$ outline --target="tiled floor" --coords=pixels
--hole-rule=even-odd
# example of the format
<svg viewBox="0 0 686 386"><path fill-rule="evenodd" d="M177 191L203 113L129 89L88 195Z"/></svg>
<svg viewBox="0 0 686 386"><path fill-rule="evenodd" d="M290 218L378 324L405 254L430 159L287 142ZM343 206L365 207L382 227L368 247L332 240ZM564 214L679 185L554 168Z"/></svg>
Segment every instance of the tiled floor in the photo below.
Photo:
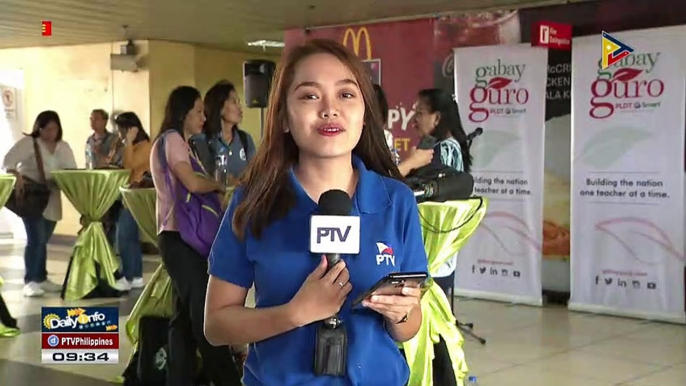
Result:
<svg viewBox="0 0 686 386"><path fill-rule="evenodd" d="M537 308L471 300L460 300L456 306L460 320L475 323L477 332L488 339L486 347L469 340L465 347L468 363L480 386L610 386L615 385L638 386L686 386L686 327L627 319L572 313L561 307ZM16 338L0 339L0 385L33 385L35 381L47 381L50 386L72 385L95 386L111 384L123 370L131 348L123 335L119 365L59 366L40 366L40 306L64 304L56 294L36 299L27 299L22 296L23 259L21 246L0 245L0 274L6 281L2 293L13 315L19 319L23 332ZM49 271L53 281L60 283L67 268L68 249L52 246L49 259ZM140 292L134 292L120 299L103 299L78 302L78 306L96 304L119 305L122 325ZM145 276L146 281L157 266L157 257L146 257Z"/></svg>

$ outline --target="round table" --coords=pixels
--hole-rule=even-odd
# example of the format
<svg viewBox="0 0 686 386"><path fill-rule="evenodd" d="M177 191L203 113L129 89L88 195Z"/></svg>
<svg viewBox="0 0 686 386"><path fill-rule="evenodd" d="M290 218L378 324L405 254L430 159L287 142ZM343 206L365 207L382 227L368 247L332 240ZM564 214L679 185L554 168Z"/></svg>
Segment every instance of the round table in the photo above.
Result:
<svg viewBox="0 0 686 386"><path fill-rule="evenodd" d="M78 300L86 298L108 296L116 296L120 293L113 287L116 281L114 275L118 269L119 263L112 248L107 239L101 219L120 195L119 188L129 180L130 170L87 170L75 169L73 170L61 170L52 172L52 176L59 188L76 209L83 217L83 227L79 232L70 261L63 288L62 298L68 301Z"/></svg>
<svg viewBox="0 0 686 386"><path fill-rule="evenodd" d="M414 338L402 344L410 369L409 385L418 386L433 386L432 362L434 355L434 346L442 337L446 344L458 385L464 385L464 379L468 372L468 368L462 347L464 339L457 328L456 321L447 296L435 282L430 287L421 300L422 314L423 318L420 329ZM433 274L465 245L480 223L486 212L489 201L485 198L472 198L467 200L451 201L442 203L428 202L418 204L424 244L427 254L430 274Z"/></svg>
<svg viewBox="0 0 686 386"><path fill-rule="evenodd" d="M142 316L155 316L171 318L173 310L171 292L171 282L164 265L160 264L136 302L126 322L126 334L135 351L139 338L138 324ZM157 247L156 200L156 192L154 188L134 188L122 187L120 189L125 206L131 213L144 237L149 240Z"/></svg>

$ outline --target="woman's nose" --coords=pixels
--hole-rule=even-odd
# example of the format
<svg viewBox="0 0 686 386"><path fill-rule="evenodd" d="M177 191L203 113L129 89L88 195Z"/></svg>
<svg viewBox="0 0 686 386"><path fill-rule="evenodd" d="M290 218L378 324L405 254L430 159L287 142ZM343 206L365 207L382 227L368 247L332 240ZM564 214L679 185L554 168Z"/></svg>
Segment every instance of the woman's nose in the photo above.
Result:
<svg viewBox="0 0 686 386"><path fill-rule="evenodd" d="M326 119L330 119L338 117L339 113L338 107L335 101L325 97L322 101L322 108L320 113L322 118Z"/></svg>

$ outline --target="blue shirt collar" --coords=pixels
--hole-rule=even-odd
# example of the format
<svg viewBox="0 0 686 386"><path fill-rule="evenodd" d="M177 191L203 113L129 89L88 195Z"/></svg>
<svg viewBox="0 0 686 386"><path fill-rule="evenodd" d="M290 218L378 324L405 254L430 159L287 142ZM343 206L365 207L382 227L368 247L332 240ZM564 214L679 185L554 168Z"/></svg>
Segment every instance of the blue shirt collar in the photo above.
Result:
<svg viewBox="0 0 686 386"><path fill-rule="evenodd" d="M373 171L367 169L363 161L358 157L353 154L352 159L353 167L358 170L359 176L358 183L353 198L353 214L368 214L377 213L382 211L391 205L391 200L386 187L381 176ZM310 215L316 211L318 205L306 193L295 175L292 166L289 172L289 182L290 182L296 197L296 205L291 211L292 214Z"/></svg>

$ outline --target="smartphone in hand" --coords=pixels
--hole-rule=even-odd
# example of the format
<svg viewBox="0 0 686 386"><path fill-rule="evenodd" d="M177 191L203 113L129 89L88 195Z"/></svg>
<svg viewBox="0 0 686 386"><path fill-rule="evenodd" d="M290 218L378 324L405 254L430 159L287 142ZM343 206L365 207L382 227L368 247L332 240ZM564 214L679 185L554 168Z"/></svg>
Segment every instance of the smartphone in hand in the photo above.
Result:
<svg viewBox="0 0 686 386"><path fill-rule="evenodd" d="M429 282L429 275L425 272L408 272L404 273L399 272L389 274L382 278L373 286L353 301L351 306L355 307L365 300L373 295L401 295L403 287L416 287L424 289L428 288Z"/></svg>
<svg viewBox="0 0 686 386"><path fill-rule="evenodd" d="M435 146L438 141L435 137L429 136L424 136L420 141L417 147L417 149L422 149L426 150L431 149Z"/></svg>

